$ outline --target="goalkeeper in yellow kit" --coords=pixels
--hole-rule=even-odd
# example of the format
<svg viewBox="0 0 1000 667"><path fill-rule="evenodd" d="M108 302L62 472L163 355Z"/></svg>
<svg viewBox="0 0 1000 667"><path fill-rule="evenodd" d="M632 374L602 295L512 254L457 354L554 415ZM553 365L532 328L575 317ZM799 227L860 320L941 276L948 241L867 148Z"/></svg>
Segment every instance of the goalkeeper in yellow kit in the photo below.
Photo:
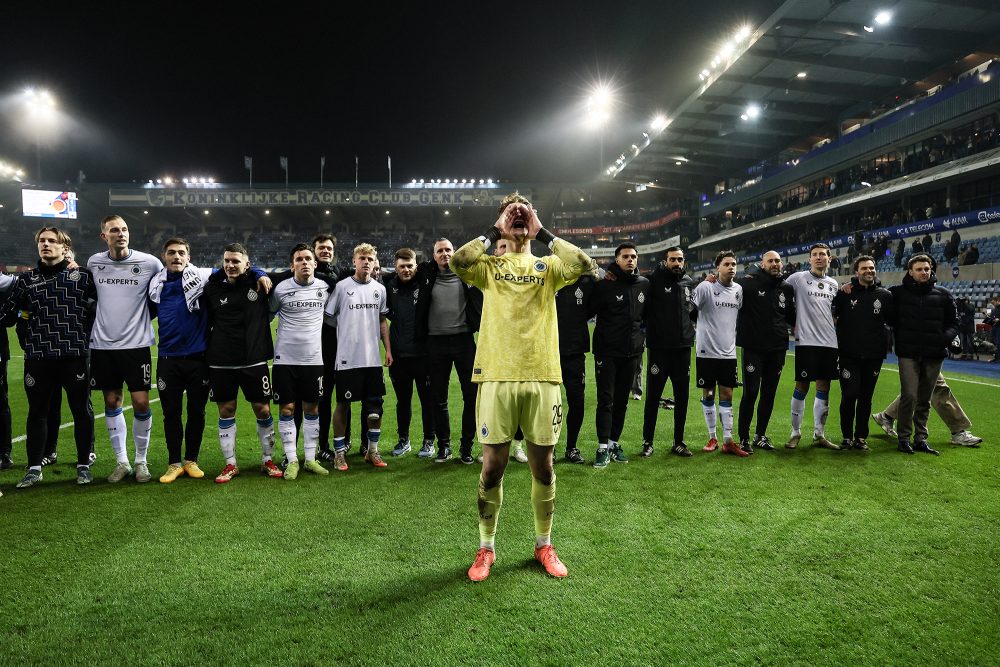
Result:
<svg viewBox="0 0 1000 667"><path fill-rule="evenodd" d="M555 497L555 477L552 465L553 448L559 439L562 421L561 375L555 297L556 290L574 282L591 267L591 259L578 248L543 229L528 199L515 192L501 202L496 223L482 236L457 249L450 262L451 268L462 280L482 290L485 298L472 380L479 385L476 407L478 437L483 446L483 463L478 492L480 547L468 575L474 581L485 580L495 559L494 540L503 494L502 484L512 439L519 426L524 432L532 478L531 495L536 535L535 557L551 576L564 577L568 572L553 550L550 539ZM554 255L539 258L530 253L531 238L549 246ZM502 238L509 240L509 249L501 258L488 254L488 248Z"/></svg>

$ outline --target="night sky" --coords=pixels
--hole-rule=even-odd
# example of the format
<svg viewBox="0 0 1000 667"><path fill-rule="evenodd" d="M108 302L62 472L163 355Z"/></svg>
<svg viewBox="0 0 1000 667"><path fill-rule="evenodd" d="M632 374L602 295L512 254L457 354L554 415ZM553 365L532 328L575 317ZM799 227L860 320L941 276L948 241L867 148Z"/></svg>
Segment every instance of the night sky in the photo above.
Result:
<svg viewBox="0 0 1000 667"><path fill-rule="evenodd" d="M781 3L743 0L706 3L673 2L485 3L411 3L404 7L359 3L352 13L250 3L233 12L153 3L106 11L95 5L57 12L7 4L0 42L0 160L14 161L35 176L34 139L26 135L19 93L28 84L47 87L59 98L60 129L45 133L41 155L44 181L61 182L84 170L89 182L126 182L163 176L206 175L228 183L246 181L243 155L254 156L254 182L283 182L278 156L289 156L291 182L318 182L320 156L326 156L325 182L354 182L354 155L358 155L361 182L385 182L387 157L392 155L393 183L419 178L495 177L511 181L583 182L596 177L600 160L599 134L582 126L584 100L596 80L613 81L619 103L605 133L605 163L634 140L657 111L669 111L696 88L698 71L709 61L721 40L746 21L759 26Z"/></svg>

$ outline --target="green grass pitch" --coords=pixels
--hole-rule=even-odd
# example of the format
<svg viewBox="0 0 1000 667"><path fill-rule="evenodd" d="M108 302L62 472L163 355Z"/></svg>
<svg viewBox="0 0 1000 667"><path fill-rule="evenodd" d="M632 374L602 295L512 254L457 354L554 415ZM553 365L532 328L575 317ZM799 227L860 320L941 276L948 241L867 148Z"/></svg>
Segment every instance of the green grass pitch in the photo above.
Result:
<svg viewBox="0 0 1000 667"><path fill-rule="evenodd" d="M697 456L684 460L667 455L672 413L661 411L655 457L640 460L642 404L631 401L622 445L633 461L602 470L559 463L554 542L571 575L565 580L550 580L532 560L533 531L527 467L512 462L507 472L494 570L487 582L471 584L465 574L478 544L476 505L477 466L438 465L410 454L377 471L364 465L354 449L349 471L322 478L303 472L295 483L258 476L259 448L248 404L238 407L238 452L243 474L226 487L211 482L222 466L211 403L201 461L208 477L162 485L155 481L167 464L157 403L150 457L154 482L107 484L113 461L102 419L97 421L96 483L84 489L74 485L72 430L62 430L60 463L45 469L42 485L25 491L13 489L25 463L24 442L15 443L16 469L1 472L0 664L344 664L377 665L832 664L997 665L1000 639L1000 481L998 475L997 381L955 375L954 389L986 442L979 450L949 446L945 427L932 412L930 427L941 457L899 455L889 440L873 435L871 453L834 452L810 448L758 453L746 460L701 452L705 427L697 400L691 401L686 434ZM789 432L790 373L785 372L769 432L782 443ZM21 357L9 364L15 436L25 433ZM592 359L581 449L591 461L595 445ZM896 394L898 376L887 368L877 388L876 407L884 406ZM394 399L389 391L383 428L384 452L395 442ZM839 389L833 389L829 433L839 436ZM452 390L453 430L461 409L458 391ZM419 438L419 411L412 434Z"/></svg>

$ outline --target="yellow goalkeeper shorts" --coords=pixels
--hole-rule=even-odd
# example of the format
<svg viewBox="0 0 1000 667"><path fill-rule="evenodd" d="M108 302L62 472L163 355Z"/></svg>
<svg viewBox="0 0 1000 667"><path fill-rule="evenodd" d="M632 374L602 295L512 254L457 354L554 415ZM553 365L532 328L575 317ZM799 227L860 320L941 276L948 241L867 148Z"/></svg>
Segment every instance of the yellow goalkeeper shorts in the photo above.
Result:
<svg viewBox="0 0 1000 667"><path fill-rule="evenodd" d="M532 381L487 381L479 384L476 407L479 440L481 444L501 444L511 442L519 426L523 432L526 441L543 446L553 446L559 441L563 416L561 384L556 383Z"/></svg>

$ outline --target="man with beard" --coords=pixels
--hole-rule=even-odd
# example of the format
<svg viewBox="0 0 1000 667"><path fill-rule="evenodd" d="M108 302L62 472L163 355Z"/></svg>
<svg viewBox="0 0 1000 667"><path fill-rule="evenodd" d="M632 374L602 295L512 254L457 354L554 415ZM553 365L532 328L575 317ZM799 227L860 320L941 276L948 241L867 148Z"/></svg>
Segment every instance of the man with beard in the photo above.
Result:
<svg viewBox="0 0 1000 667"><path fill-rule="evenodd" d="M763 253L760 266L755 266L744 276L736 281L743 287L743 305L739 312L736 343L742 348L743 378L743 392L738 411L738 431L741 449L752 454L755 448L771 451L775 448L766 434L788 346L788 329L794 322L794 292L782 279L783 264L780 256L775 250ZM753 419L755 403L757 417L754 441L750 442L750 426Z"/></svg>
<svg viewBox="0 0 1000 667"><path fill-rule="evenodd" d="M646 305L646 346L648 350L645 405L644 411L642 457L651 457L654 447L654 435L660 407L660 401L668 379L672 382L675 406L673 413L674 423L671 453L688 458L693 455L684 441L684 436L689 394L691 349L695 334L690 314L690 297L694 282L685 272L685 257L682 248L675 246L667 249L662 260L650 277L649 301Z"/></svg>

